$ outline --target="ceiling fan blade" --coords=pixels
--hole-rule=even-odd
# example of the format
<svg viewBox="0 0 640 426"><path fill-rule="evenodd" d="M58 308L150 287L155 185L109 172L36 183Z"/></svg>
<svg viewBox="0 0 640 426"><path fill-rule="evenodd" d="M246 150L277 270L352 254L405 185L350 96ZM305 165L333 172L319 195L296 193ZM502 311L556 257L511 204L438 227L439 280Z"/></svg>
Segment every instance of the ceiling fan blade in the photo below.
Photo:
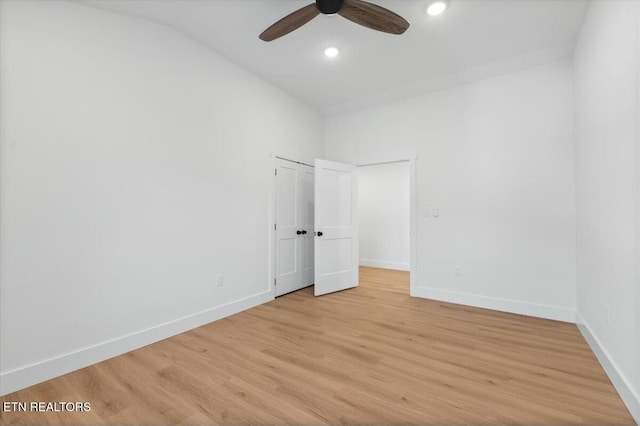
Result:
<svg viewBox="0 0 640 426"><path fill-rule="evenodd" d="M275 23L268 28L262 33L260 34L259 38L264 41L271 41L283 36L297 29L314 18L320 13L315 4L311 4L286 16Z"/></svg>
<svg viewBox="0 0 640 426"><path fill-rule="evenodd" d="M343 6L338 14L347 19L362 26L383 32L394 34L402 34L409 28L410 24L402 17L389 10L373 4L360 0L345 0Z"/></svg>

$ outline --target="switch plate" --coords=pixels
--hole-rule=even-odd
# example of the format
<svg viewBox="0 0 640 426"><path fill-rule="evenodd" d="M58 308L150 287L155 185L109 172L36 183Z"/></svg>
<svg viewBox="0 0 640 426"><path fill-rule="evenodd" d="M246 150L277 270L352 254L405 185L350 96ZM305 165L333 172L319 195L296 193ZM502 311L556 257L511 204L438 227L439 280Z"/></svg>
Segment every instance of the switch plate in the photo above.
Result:
<svg viewBox="0 0 640 426"><path fill-rule="evenodd" d="M462 277L462 266L455 266L455 270L454 275L457 277Z"/></svg>

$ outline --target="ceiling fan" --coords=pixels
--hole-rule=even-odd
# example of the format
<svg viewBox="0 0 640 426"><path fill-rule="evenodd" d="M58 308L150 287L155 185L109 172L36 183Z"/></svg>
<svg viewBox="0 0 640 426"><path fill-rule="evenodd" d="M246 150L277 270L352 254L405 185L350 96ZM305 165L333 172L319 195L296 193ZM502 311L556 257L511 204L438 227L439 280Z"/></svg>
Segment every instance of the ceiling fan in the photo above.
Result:
<svg viewBox="0 0 640 426"><path fill-rule="evenodd" d="M337 14L353 22L368 28L383 32L394 34L403 34L410 25L404 18L387 9L362 0L316 0L315 3L302 8L284 17L265 30L259 37L262 41L272 41L293 31L310 21L321 13L328 15Z"/></svg>

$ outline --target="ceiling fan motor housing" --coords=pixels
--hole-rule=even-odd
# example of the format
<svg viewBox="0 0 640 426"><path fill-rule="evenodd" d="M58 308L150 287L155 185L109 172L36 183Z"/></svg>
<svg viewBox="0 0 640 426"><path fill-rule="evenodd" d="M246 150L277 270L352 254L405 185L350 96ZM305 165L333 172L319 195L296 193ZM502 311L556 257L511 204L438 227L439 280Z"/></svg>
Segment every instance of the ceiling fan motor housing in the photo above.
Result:
<svg viewBox="0 0 640 426"><path fill-rule="evenodd" d="M341 10L345 0L316 0L316 6L319 11L324 14L334 14Z"/></svg>

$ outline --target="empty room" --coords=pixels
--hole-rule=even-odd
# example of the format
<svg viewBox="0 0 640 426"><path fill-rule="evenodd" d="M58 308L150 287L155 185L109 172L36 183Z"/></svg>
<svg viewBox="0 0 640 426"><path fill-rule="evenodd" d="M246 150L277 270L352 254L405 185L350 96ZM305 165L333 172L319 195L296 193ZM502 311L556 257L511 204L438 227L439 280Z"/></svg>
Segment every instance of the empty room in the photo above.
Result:
<svg viewBox="0 0 640 426"><path fill-rule="evenodd" d="M636 425L640 423L640 0L0 0L0 424L35 425Z"/></svg>

